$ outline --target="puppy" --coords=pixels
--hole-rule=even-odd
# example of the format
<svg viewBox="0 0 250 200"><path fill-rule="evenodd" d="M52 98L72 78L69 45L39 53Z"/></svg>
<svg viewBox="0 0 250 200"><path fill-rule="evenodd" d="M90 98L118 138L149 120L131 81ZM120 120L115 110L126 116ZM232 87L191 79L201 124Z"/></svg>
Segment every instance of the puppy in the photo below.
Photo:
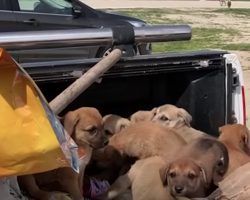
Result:
<svg viewBox="0 0 250 200"><path fill-rule="evenodd" d="M109 160L110 157L112 161L111 168L118 167L120 172L116 175L113 169L111 175L113 175L111 183L115 180L113 179L119 177L117 176L127 172L131 165L136 159L140 159L145 158L156 155L163 155L167 157L173 154L173 152L182 147L185 143L185 141L171 130L158 124L148 121L150 122L139 122L131 125L125 129L118 133L114 135L110 138L109 143L102 151L103 152L99 151L99 156L105 160ZM119 165L122 164L122 166Z"/></svg>
<svg viewBox="0 0 250 200"><path fill-rule="evenodd" d="M143 121L151 121L153 118L156 112L156 108L151 109L153 110L147 111L143 110L135 112L135 113L130 116L130 119L131 123L135 123Z"/></svg>
<svg viewBox="0 0 250 200"><path fill-rule="evenodd" d="M157 156L153 156L148 158L142 159L135 162L135 163L126 174L121 176L116 180L107 193L103 199L112 199L117 198L131 187L131 189L133 200L172 200L174 199L164 185L162 184L159 171L162 168L167 164L162 157Z"/></svg>
<svg viewBox="0 0 250 200"><path fill-rule="evenodd" d="M229 155L229 168L225 176L229 175L232 172L236 169L245 164L249 162L250 162L250 156L246 153L249 153L249 131L246 126L239 124L235 124L229 125L229 124L223 126L219 128L220 135L219 136L219 140L227 147Z"/></svg>
<svg viewBox="0 0 250 200"><path fill-rule="evenodd" d="M169 104L165 104L157 108L156 111L155 115L152 120L152 121L163 125L167 127L174 128L175 132L178 134L188 143L197 138L203 136L209 137L209 135L201 131L195 129L191 127L190 122L191 124L192 119L191 115L184 109L183 108L179 108L173 105Z"/></svg>
<svg viewBox="0 0 250 200"><path fill-rule="evenodd" d="M84 107L78 109L74 111L69 112L63 117L64 127L68 133L74 140L79 147L80 167L79 165L80 170L79 174L75 172L72 168L67 167L61 168L46 172L27 176L23 176L19 177L19 183L27 190L30 195L36 199L40 200L44 200L51 199L51 192L45 191L49 190L55 191L56 190L68 193L72 198L74 200L79 200L83 199L82 194L83 183L83 179L85 168L89 161L91 157L93 147L94 148L98 148L103 147L104 141L105 141L103 128L102 117L97 109L89 107ZM40 187L46 188L43 191Z"/></svg>
<svg viewBox="0 0 250 200"><path fill-rule="evenodd" d="M124 161L117 152L107 152L110 150L101 148L102 149L94 149L93 154L90 162L86 169L86 172L89 176L97 178L100 180L106 180L110 183L111 183L118 177L120 169L125 165ZM106 138L108 139L115 134L119 132L130 125L130 121L127 119L117 115L111 114L109 114L105 116L104 115L103 120L104 130ZM105 151L105 153L102 152Z"/></svg>
<svg viewBox="0 0 250 200"><path fill-rule="evenodd" d="M108 147L118 152L122 155L139 158L140 159L145 158L150 156L161 155L167 157L184 145L185 141L177 134L173 130L153 122L147 121L149 122L139 122L131 125L125 129L124 129L119 133L112 136L109 141Z"/></svg>
<svg viewBox="0 0 250 200"><path fill-rule="evenodd" d="M161 178L164 185L169 187L170 192L172 195L177 197L182 196L190 198L195 198L206 197L209 193L215 184L217 186L219 181L221 181L227 170L229 161L228 154L226 147L220 142L214 139L203 137L205 138L199 138L188 144L181 150L180 155L176 155L176 160L171 162L164 168L160 170Z"/></svg>
<svg viewBox="0 0 250 200"><path fill-rule="evenodd" d="M124 165L127 163L128 157L133 157L132 162L136 159L141 159L149 157L158 155L166 157L172 156L173 152L178 151L186 142L177 134L173 130L153 122L148 121L146 122L138 122L129 126L111 137L108 144L105 148L98 150L98 154L95 154L96 159L105 161L110 161L106 164L112 168L119 168L121 163ZM129 168L130 164L129 166L125 168ZM114 172L111 173L114 174Z"/></svg>
<svg viewBox="0 0 250 200"><path fill-rule="evenodd" d="M109 138L116 133L120 132L123 129L129 126L130 125L130 121L127 119L117 115L111 114L107 114L109 115L105 115L103 118L104 129L106 136L107 137Z"/></svg>

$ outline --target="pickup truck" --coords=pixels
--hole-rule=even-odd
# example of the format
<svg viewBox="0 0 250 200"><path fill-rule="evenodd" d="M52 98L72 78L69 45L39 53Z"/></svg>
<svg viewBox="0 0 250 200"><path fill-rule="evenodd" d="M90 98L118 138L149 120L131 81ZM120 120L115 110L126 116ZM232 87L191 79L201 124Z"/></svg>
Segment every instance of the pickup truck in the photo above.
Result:
<svg viewBox="0 0 250 200"><path fill-rule="evenodd" d="M82 106L89 106L96 107L103 115L112 113L127 117L139 110L150 110L155 107L165 104L174 104L187 110L191 115L193 119L191 125L195 128L214 136L218 136L218 128L223 125L229 123L246 123L246 113L242 69L237 56L226 51L214 50L201 50L190 52L178 52L122 57L115 65L93 84L75 100L61 113L78 108ZM90 59L77 59L41 62L29 63L22 63L22 67L29 73L49 102L52 100L74 81L78 78L98 62L101 58L92 58ZM0 34L0 40L3 35Z"/></svg>

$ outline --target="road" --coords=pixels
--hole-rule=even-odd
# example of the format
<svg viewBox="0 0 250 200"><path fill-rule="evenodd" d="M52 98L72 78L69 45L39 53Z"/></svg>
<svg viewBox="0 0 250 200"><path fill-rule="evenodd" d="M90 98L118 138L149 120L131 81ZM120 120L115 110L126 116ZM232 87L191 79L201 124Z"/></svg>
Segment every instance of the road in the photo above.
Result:
<svg viewBox="0 0 250 200"><path fill-rule="evenodd" d="M82 0L83 2L92 7L101 9L104 8L220 8L220 6L219 1L207 1L203 0L197 1L181 1L175 0L177 1L159 0ZM247 1L232 1L232 8L250 8L250 1L246 2Z"/></svg>

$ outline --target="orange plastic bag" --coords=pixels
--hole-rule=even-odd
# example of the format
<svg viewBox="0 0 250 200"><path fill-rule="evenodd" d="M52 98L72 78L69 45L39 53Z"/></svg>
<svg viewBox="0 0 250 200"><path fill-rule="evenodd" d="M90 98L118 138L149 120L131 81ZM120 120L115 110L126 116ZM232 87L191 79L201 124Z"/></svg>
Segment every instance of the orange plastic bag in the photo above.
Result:
<svg viewBox="0 0 250 200"><path fill-rule="evenodd" d="M30 174L46 171L65 166L71 166L76 170L78 170L77 163L76 145L65 132L61 124L49 107L48 104L35 84L25 71L15 63L13 59L2 49L0 49L0 113L1 117L0 124L0 139L1 143L0 148L0 177L4 176Z"/></svg>

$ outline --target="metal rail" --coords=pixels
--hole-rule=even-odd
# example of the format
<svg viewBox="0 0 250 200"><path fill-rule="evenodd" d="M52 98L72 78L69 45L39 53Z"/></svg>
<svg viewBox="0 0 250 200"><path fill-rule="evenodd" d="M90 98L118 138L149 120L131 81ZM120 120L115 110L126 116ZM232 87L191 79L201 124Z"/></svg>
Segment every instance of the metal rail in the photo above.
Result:
<svg viewBox="0 0 250 200"><path fill-rule="evenodd" d="M98 45L112 45L117 38L114 38L114 35L122 37L127 34L125 31L114 34L114 29L108 28L102 28L100 29L90 28L88 29L80 29L60 30L38 31L7 32L0 33L0 46L9 50L18 49L52 48L59 47L78 46L87 45L85 46ZM160 42L171 41L183 40L187 40L191 39L191 27L187 25L155 25L153 26L137 27L133 27L134 37L134 43Z"/></svg>

